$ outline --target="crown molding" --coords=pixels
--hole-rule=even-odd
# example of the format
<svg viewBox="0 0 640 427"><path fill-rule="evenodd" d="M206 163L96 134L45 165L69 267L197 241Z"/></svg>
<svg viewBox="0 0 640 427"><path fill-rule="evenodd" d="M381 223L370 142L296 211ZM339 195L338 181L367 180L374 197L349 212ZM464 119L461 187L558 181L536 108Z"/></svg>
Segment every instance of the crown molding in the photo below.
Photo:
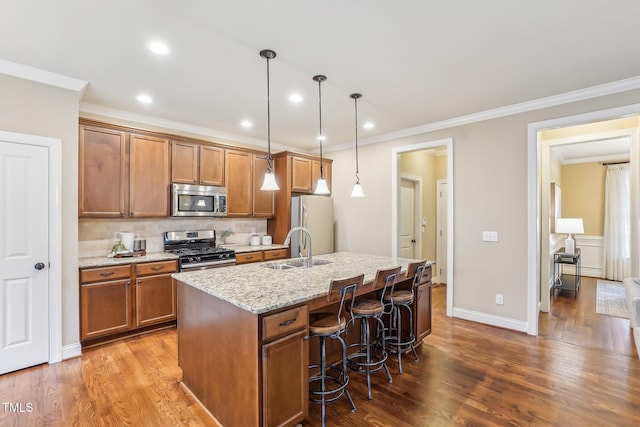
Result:
<svg viewBox="0 0 640 427"><path fill-rule="evenodd" d="M523 113L566 104L623 92L640 88L640 76L633 77L561 94L510 105L441 121L426 124L359 140L359 145L365 145L383 142L417 135L474 123ZM330 152L339 151L353 147L355 140L348 143L326 147L323 151Z"/></svg>
<svg viewBox="0 0 640 427"><path fill-rule="evenodd" d="M0 59L0 73L3 74L52 86L79 92L81 96L89 82L74 78L29 66L24 65L2 59Z"/></svg>
<svg viewBox="0 0 640 427"><path fill-rule="evenodd" d="M113 118L166 129L173 131L178 131L198 135L210 137L216 139L222 139L231 142L237 142L249 145L261 150L266 150L267 146L266 140L218 131L208 128L189 124L131 112L90 103L82 102L80 105L80 113L92 114L108 118ZM290 151L295 150L295 148L271 142L272 149L280 151Z"/></svg>

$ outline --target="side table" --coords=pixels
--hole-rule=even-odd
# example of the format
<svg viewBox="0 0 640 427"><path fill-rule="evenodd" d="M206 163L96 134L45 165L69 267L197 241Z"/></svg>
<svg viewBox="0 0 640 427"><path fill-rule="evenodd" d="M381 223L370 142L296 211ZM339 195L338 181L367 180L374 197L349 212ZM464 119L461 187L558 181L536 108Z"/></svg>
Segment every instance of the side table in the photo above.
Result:
<svg viewBox="0 0 640 427"><path fill-rule="evenodd" d="M581 280L581 253L580 248L576 248L574 253L566 253L564 247L554 253L554 261L553 276L554 278L553 289L560 291L568 291L574 293L574 298L577 298L577 293L579 289ZM575 265L575 275L564 274L562 266L564 264Z"/></svg>

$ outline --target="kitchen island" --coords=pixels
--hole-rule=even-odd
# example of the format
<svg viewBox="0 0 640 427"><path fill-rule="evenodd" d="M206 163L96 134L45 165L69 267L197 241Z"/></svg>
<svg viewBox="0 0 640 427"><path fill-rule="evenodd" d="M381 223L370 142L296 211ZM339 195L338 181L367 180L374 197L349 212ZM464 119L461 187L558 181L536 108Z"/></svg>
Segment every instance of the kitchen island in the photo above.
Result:
<svg viewBox="0 0 640 427"><path fill-rule="evenodd" d="M307 268L274 269L268 267L288 261L241 265L233 267L173 274L178 283L178 350L179 364L183 371L183 385L210 413L223 426L259 426L292 425L306 419L308 408L308 366L309 362L308 313L326 306L330 280L365 273L365 284L359 294L375 291L372 282L377 270L401 265L403 272L412 260L354 253L340 252L314 257L314 260L328 263Z"/></svg>

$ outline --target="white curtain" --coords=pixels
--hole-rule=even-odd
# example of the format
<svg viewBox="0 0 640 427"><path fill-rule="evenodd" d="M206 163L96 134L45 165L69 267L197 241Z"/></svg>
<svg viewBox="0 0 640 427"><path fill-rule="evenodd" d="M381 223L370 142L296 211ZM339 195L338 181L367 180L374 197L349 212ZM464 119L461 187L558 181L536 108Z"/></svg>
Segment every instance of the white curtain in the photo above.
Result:
<svg viewBox="0 0 640 427"><path fill-rule="evenodd" d="M604 218L604 275L606 279L620 281L630 276L630 169L629 164L620 164L616 165L609 165L606 172Z"/></svg>

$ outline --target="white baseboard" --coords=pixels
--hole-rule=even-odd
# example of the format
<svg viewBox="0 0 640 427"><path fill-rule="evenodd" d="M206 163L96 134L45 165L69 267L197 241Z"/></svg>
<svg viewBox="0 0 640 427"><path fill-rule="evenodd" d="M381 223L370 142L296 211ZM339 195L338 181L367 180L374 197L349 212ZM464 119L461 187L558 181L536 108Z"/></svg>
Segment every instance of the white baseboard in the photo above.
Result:
<svg viewBox="0 0 640 427"><path fill-rule="evenodd" d="M80 342L72 344L64 346L63 345L62 352L62 360L64 360L80 356L82 355L82 348Z"/></svg>
<svg viewBox="0 0 640 427"><path fill-rule="evenodd" d="M461 318L461 319L473 321L490 325L518 331L527 333L528 329L528 325L526 321L522 321L514 319L468 310L454 307L453 312L453 317Z"/></svg>

